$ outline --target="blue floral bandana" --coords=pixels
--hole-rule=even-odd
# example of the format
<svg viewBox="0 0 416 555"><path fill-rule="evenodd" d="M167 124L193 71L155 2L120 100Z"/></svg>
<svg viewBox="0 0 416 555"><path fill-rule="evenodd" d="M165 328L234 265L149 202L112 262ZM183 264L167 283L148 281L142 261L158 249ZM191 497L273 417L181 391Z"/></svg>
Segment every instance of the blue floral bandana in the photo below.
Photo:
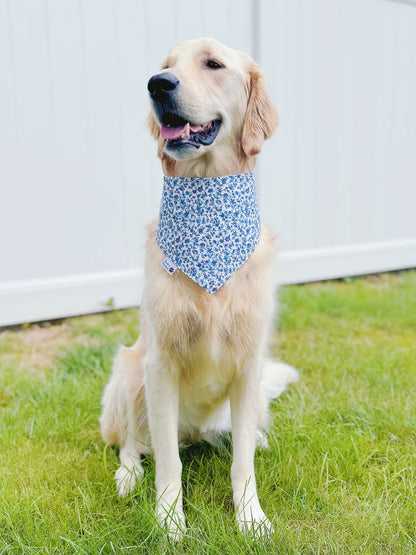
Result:
<svg viewBox="0 0 416 555"><path fill-rule="evenodd" d="M261 231L261 227L254 175L250 173L210 178L165 177L160 212L160 217L155 238L166 257L161 263L170 275L178 268L209 293L215 293L250 256L258 243Z"/></svg>

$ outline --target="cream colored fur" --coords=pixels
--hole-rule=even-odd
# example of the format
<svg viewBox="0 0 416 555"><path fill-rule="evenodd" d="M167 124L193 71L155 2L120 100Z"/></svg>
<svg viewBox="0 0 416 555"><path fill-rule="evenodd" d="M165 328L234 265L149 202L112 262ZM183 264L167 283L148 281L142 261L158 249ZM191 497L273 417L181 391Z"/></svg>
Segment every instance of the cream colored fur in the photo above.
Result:
<svg viewBox="0 0 416 555"><path fill-rule="evenodd" d="M209 294L178 270L169 276L160 264L164 257L155 239L156 222L149 225L145 262L145 284L140 313L141 333L134 347L121 347L114 363L113 371L102 400L101 430L105 442L120 447L120 467L116 473L117 488L121 497L130 492L143 472L140 461L141 454L153 452L156 460L157 513L160 521L166 526L172 539L178 539L185 527L182 503L181 472L178 444L213 438L216 433L232 429L233 446L232 482L237 521L242 532L269 533L272 527L260 507L257 495L253 460L256 443L267 445L263 431L267 429L269 402L284 390L288 382L297 380L297 372L290 366L265 358L273 311L273 295L270 274L274 253L273 237L267 227L263 226L259 243L249 260L214 294ZM184 42L173 49L162 67L175 74L181 81L178 101L191 122L201 124L219 117L223 120L220 132L212 145L203 147L182 159L167 152L165 141L160 136L159 125L152 114L149 118L151 133L158 142L158 152L165 174L185 176L211 176L241 173L252 170L263 141L272 134L277 124L277 116L258 66L246 55L230 49L210 38ZM218 71L208 70L203 63L208 59L219 61L226 67Z"/></svg>

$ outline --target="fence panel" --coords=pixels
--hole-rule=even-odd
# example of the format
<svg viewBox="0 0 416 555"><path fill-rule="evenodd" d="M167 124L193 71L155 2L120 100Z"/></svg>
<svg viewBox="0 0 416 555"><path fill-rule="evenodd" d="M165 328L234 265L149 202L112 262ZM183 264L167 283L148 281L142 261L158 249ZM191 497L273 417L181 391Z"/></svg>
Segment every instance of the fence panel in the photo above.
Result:
<svg viewBox="0 0 416 555"><path fill-rule="evenodd" d="M416 3L390 0L298 0L291 2L280 0L274 2L261 1L259 22L260 57L281 117L281 124L275 140L266 146L259 166L259 179L262 189L263 215L277 233L280 253L275 272L280 282L288 283L416 266L416 219L413 214L416 198L416 43Z"/></svg>
<svg viewBox="0 0 416 555"><path fill-rule="evenodd" d="M137 305L141 295L143 225L157 214L162 182L160 166L144 123L148 109L146 83L172 45L189 37L211 36L260 58L282 120L276 137L265 145L257 171L263 217L278 235L279 257L275 275L283 284L416 265L416 220L413 215L416 200L416 4L391 0L229 0L152 2L148 0L90 0L86 1L0 0L0 188L2 196L0 226L0 326L101 310L111 301L118 307Z"/></svg>

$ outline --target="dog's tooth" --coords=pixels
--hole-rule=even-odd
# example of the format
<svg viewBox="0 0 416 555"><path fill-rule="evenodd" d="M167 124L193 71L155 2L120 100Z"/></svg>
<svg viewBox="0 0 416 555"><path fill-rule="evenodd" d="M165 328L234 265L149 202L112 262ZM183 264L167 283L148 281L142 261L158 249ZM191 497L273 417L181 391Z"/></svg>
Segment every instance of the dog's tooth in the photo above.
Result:
<svg viewBox="0 0 416 555"><path fill-rule="evenodd" d="M196 133L203 131L208 127L210 126L209 122L208 124L195 125L191 125L190 128L191 132Z"/></svg>
<svg viewBox="0 0 416 555"><path fill-rule="evenodd" d="M189 138L190 136L190 126L189 122L188 122L185 127L184 133L185 137L185 138Z"/></svg>

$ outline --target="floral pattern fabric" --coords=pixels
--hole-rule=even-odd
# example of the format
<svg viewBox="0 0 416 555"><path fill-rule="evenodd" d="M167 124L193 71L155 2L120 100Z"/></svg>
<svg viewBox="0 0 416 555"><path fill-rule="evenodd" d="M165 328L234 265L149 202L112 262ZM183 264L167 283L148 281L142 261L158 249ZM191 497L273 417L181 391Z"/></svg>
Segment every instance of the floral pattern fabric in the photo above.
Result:
<svg viewBox="0 0 416 555"><path fill-rule="evenodd" d="M164 177L164 184L160 210L160 216L156 234L156 239L162 251L180 270L210 293L215 293L248 258L254 250L259 240L261 227L254 175L250 172L245 174L210 178Z"/></svg>

